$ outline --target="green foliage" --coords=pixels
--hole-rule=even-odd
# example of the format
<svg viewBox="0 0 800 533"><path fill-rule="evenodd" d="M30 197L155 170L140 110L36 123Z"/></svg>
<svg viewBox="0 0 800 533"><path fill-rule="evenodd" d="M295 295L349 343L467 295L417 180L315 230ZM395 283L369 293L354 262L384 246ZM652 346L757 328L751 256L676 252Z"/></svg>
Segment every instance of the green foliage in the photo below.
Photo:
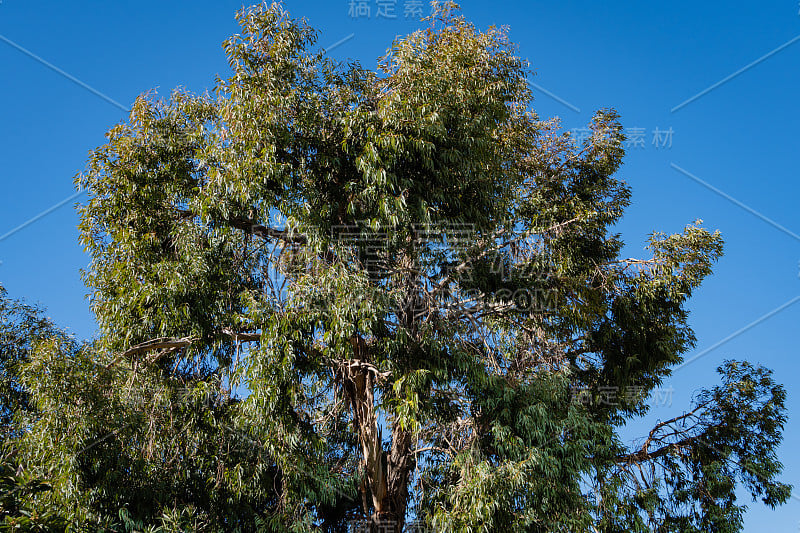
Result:
<svg viewBox="0 0 800 533"><path fill-rule="evenodd" d="M745 504L737 504L736 489L739 483L748 491L754 500L760 497L764 503L772 507L786 502L791 495L791 486L774 480L783 468L776 455L786 417L784 403L786 394L782 386L775 383L769 370L745 362L727 361L717 369L722 376L722 384L697 394L695 409L660 424L649 435L638 453L649 458L652 472L650 476L634 469L641 457L626 456L608 480L616 492L603 494L611 511L601 520L602 531L619 531L700 532L711 531L728 532L741 531ZM637 514L638 510L646 511L644 515Z"/></svg>
<svg viewBox="0 0 800 533"><path fill-rule="evenodd" d="M36 498L47 509L61 509L67 521L96 529L121 527L121 522L162 523L162 531L180 531L166 526L171 523L195 523L193 531L249 530L274 502L273 487L279 477L272 460L259 444L233 426L237 402L226 397L213 377L192 380L166 375L159 369L136 369L108 360L89 346L71 347L52 341L40 347L25 370L22 380L36 401L37 419L19 446L31 470L51 481L54 490Z"/></svg>
<svg viewBox="0 0 800 533"><path fill-rule="evenodd" d="M28 471L20 461L17 443L24 432L27 420L36 416L37 411L31 400L31 394L22 381L22 374L37 344L45 339L57 337L69 343L68 337L54 326L38 307L8 298L5 290L0 284L0 438L0 520L0 531L63 531L66 525L57 512L51 509L37 509L31 502L36 496L51 491L51 485Z"/></svg>
<svg viewBox="0 0 800 533"><path fill-rule="evenodd" d="M0 531L7 532L15 531L32 532L54 532L66 530L66 524L55 509L46 510L38 510L30 504L31 499L35 499L36 495L52 491L51 485L31 475L13 461L12 457L5 455L0 462Z"/></svg>
<svg viewBox="0 0 800 533"><path fill-rule="evenodd" d="M0 434L4 440L14 437L17 426L14 419L21 414L30 412L32 408L29 395L20 382L21 368L29 361L31 352L36 343L40 340L57 336L67 337L55 327L38 307L8 298L6 290L0 284Z"/></svg>

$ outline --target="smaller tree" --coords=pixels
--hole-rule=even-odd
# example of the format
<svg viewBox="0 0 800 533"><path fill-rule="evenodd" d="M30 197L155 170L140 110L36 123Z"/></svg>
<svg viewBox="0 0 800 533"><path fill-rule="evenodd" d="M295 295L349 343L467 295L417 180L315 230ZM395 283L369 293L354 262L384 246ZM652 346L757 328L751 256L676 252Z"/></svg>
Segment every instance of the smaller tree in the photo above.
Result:
<svg viewBox="0 0 800 533"><path fill-rule="evenodd" d="M9 298L4 287L0 284L0 434L4 441L18 437L18 425L14 422L18 416L31 411L30 396L20 382L20 375L22 368L30 359L31 352L36 343L44 339L56 337L67 338L44 314L40 308Z"/></svg>
<svg viewBox="0 0 800 533"><path fill-rule="evenodd" d="M33 531L49 532L62 531L66 526L56 509L37 509L32 503L36 496L51 491L53 487L26 468L24 458L20 457L19 444L31 422L38 418L38 413L33 404L29 392L22 382L21 376L37 344L46 339L59 338L69 342L67 335L50 321L38 307L9 298L6 289L0 284L0 531Z"/></svg>

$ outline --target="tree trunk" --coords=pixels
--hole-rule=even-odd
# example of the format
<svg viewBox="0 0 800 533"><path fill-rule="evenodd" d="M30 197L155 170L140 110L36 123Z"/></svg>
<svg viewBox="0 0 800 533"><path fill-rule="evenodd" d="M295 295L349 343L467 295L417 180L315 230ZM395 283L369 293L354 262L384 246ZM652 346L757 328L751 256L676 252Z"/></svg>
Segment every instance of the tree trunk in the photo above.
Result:
<svg viewBox="0 0 800 533"><path fill-rule="evenodd" d="M416 465L413 453L415 445L412 433L396 424L392 427L391 446L388 454L383 449L382 435L374 408L374 386L378 377L365 366L351 368L344 378L345 391L352 405L355 429L362 449L362 464L365 479L362 485L362 501L367 515L371 496L372 512L369 518L369 528L372 533L401 533L404 527L409 495L408 487L410 475ZM398 311L398 319L412 334L416 332L416 306L418 302L417 285L418 278L411 255L405 254L401 261L401 266L413 275L405 281L407 292L404 305ZM351 340L356 361L370 363L369 347L362 337L354 336Z"/></svg>
<svg viewBox="0 0 800 533"><path fill-rule="evenodd" d="M411 432L396 425L392 428L392 437L391 448L388 454L383 448L383 437L374 408L374 396L375 376L368 368L352 366L346 370L342 381L344 390L351 404L355 429L362 451L362 466L365 478L362 488L362 499L365 513L369 512L368 507L371 502L372 510L369 521L371 531L383 533L400 533L404 526L408 502L408 485L410 474L415 465L413 453L413 440ZM364 357L366 348L361 339L353 338L356 356Z"/></svg>

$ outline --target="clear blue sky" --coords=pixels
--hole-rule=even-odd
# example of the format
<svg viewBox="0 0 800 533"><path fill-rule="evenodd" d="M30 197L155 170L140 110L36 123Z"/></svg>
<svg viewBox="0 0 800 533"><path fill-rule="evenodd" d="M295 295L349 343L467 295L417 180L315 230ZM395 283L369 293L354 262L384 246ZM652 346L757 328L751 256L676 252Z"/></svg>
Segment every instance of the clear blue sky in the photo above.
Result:
<svg viewBox="0 0 800 533"><path fill-rule="evenodd" d="M641 256L648 232L676 232L697 217L724 234L726 255L692 302L691 322L698 336L697 350L687 356L705 355L677 372L665 386L674 390L671 407L655 407L653 417L666 418L688 406L693 390L717 383L714 369L724 358L746 358L772 368L788 390L789 420L782 449L785 466L784 480L800 485L800 427L800 366L796 329L800 310L800 238L798 155L800 151L800 38L800 6L797 0L754 2L608 2L516 1L494 2L464 0L464 13L480 27L506 24L536 73L535 107L542 117L560 116L566 129L584 127L597 107L616 107L633 139L621 175L633 188L633 204L619 229L628 243L627 255ZM78 272L88 262L77 241L75 200L8 236L9 231L74 194L72 178L84 165L88 151L104 142L103 133L125 115L112 101L128 106L139 93L158 87L163 95L178 84L196 92L212 88L215 74L226 75L227 66L220 42L236 30L233 14L242 3L224 0L181 2L142 0L135 2L1 0L0 5L0 165L0 281L12 295L45 305L55 320L85 338L95 331ZM286 1L291 14L306 17L321 31L320 46L328 46L352 35L331 54L373 65L395 36L415 29L420 22L404 15L414 7L414 0L364 0L370 16L351 9L349 0ZM799 531L800 498L773 512L754 502L746 518L747 531ZM22 48L104 95L105 99L13 46ZM750 328L710 351L706 351L750 324ZM711 86L711 90L680 108L675 108ZM751 324L789 302L793 303L756 324ZM664 132L654 145L655 129Z"/></svg>

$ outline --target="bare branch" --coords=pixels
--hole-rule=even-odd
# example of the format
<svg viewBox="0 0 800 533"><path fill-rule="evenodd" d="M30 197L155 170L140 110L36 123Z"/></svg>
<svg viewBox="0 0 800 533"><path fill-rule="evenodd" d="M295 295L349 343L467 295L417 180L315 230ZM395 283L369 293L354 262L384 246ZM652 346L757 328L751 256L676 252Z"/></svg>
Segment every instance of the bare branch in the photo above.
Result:
<svg viewBox="0 0 800 533"><path fill-rule="evenodd" d="M665 442L672 437L677 437L689 433L694 427L683 430L674 429L671 424L684 421L696 416L697 412L706 407L707 402L699 405L690 411L666 421L658 423L650 432L640 449L632 453L616 457L617 464L630 464L650 461L672 452L676 452L686 448L699 439L699 435L690 435L673 442ZM657 443L660 447L652 451L649 450L652 443ZM672 432L659 435L660 430L667 428Z"/></svg>

